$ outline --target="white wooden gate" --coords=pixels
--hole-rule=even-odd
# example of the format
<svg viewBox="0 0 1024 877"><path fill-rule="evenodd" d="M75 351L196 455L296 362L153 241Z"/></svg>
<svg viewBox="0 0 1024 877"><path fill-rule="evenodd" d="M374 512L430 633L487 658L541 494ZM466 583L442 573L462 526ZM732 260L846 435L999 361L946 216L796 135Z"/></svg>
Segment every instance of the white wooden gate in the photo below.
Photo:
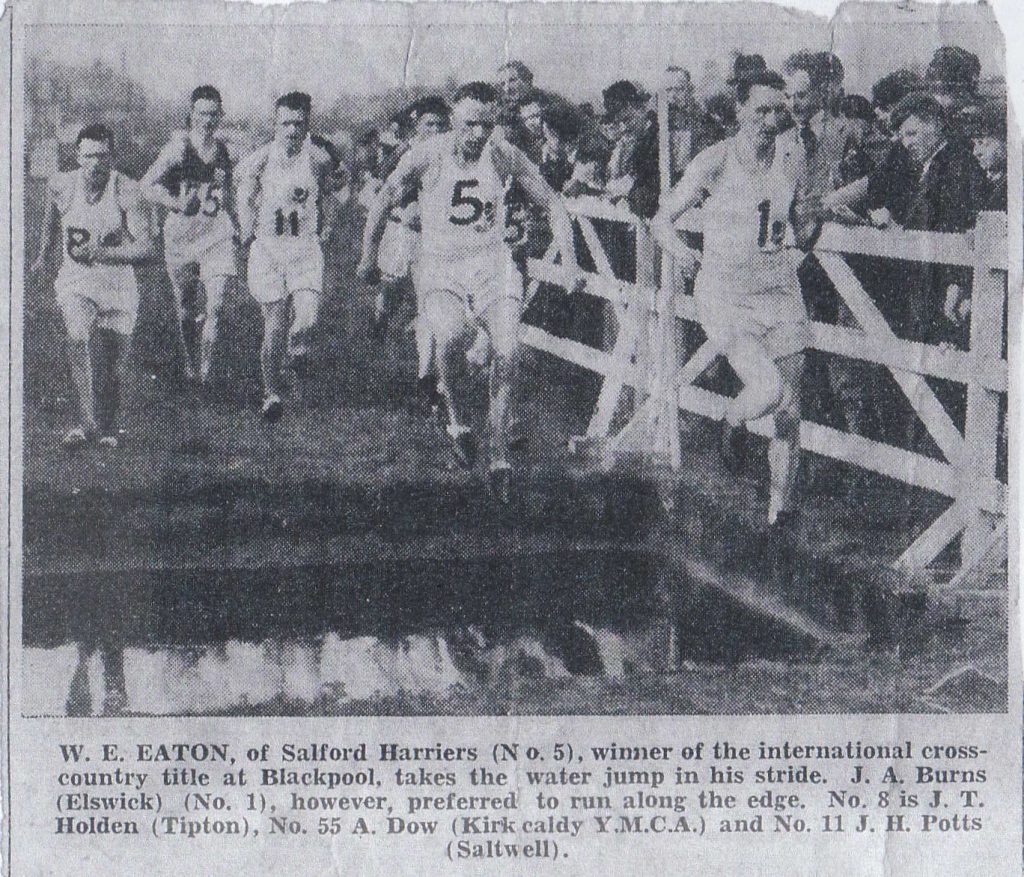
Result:
<svg viewBox="0 0 1024 877"><path fill-rule="evenodd" d="M1006 486L995 477L999 434L999 395L1008 390L1008 367L1002 356L1007 270L1007 221L1004 213L981 213L975 229L963 234L826 226L815 247L816 256L858 324L855 329L820 323L812 324L814 349L887 367L944 457L939 459L806 421L801 424L801 447L952 498L953 502L903 553L896 566L909 570L922 569L962 533L962 570L952 584L958 584L972 569L1006 554ZM598 270L588 275L587 292L611 302L619 328L613 349L602 350L549 334L536 327L524 327L524 342L605 377L584 441L601 440L608 458L627 445L639 446L666 459L674 468L680 465L679 409L714 418L722 417L727 398L692 385L719 354L711 342L704 343L684 362L677 361L675 322L695 319L692 298L677 287L666 253L659 261L646 223L623 208L590 198L565 201L580 227ZM968 352L898 339L845 260L848 253L968 267L973 273L971 332ZM593 225L593 219L627 224L636 234L636 283L626 283L616 278ZM966 429L961 434L925 380L926 375L967 385ZM565 274L550 252L543 259L530 261L529 274L533 286L542 281L565 285ZM625 387L639 391L640 401L627 425L612 433L613 416ZM753 433L771 435L769 418L749 424ZM700 231L699 212L692 213L680 225L687 230Z"/></svg>

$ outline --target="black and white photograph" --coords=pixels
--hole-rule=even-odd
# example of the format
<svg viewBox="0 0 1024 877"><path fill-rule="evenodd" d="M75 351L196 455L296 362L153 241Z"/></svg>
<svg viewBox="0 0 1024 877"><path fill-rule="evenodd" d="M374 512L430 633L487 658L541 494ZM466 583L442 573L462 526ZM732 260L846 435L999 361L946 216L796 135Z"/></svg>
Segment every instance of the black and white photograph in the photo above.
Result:
<svg viewBox="0 0 1024 877"><path fill-rule="evenodd" d="M582 23L563 9L511 26L456 3L447 24L364 23L341 3L312 23L277 8L225 23L195 14L164 25L62 21L57 4L24 27L12 89L22 161L12 167L21 322L14 322L21 484L19 699L21 717L648 716L1007 713L1011 696L1008 652L1016 595L1008 525L1013 353L1021 296L1009 293L1008 199L1019 204L1019 143L1009 131L1003 36L986 5L966 7L942 25L900 4L847 5L833 18L791 15L783 6L723 6L721 15L651 27L640 13Z"/></svg>

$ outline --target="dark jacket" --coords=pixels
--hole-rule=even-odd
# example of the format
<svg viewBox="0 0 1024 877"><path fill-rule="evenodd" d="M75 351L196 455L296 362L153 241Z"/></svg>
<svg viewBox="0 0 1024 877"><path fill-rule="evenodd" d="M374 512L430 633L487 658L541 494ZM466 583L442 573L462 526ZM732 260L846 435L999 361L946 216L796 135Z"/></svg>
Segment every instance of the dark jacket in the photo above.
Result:
<svg viewBox="0 0 1024 877"><path fill-rule="evenodd" d="M648 219L653 218L658 211L660 190L659 146L659 134L657 116L652 112L648 117L646 126L639 136L630 161L634 182L627 199L630 208L635 215Z"/></svg>
<svg viewBox="0 0 1024 877"><path fill-rule="evenodd" d="M895 221L906 229L953 233L966 231L975 225L978 212L986 207L990 186L967 141L957 138L948 141L936 152L923 174L902 146L894 146L885 162L869 179L869 197L872 207L887 207ZM914 339L934 343L945 341L964 343L964 335L945 318L943 311L946 288L955 282L966 290L970 285L970 269L931 263L908 263L904 264L903 278L907 296L905 318L907 334Z"/></svg>

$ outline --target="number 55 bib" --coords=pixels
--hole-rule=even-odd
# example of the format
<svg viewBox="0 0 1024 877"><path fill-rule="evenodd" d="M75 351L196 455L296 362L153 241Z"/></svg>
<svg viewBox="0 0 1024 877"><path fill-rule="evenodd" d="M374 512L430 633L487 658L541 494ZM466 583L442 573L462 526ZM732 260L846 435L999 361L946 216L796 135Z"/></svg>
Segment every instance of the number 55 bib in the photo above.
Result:
<svg viewBox="0 0 1024 877"><path fill-rule="evenodd" d="M231 239L234 233L233 225L227 212L225 200L231 186L231 162L226 146L218 140L213 159L206 163L186 138L180 165L174 169L167 182L168 190L176 196L188 195L191 209L183 213L169 212L164 223L165 252L170 259L178 261L198 257L215 246Z"/></svg>

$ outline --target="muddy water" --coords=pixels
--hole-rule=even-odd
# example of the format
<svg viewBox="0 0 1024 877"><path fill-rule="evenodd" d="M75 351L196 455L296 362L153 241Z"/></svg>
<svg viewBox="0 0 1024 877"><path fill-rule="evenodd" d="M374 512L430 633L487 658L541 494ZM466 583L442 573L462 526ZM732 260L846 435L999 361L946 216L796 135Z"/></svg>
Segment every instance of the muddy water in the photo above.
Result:
<svg viewBox="0 0 1024 877"><path fill-rule="evenodd" d="M148 572L48 574L29 577L25 589L25 713L37 715L88 714L218 714L251 710L281 714L405 711L505 711L514 707L514 691L532 680L625 679L663 675L687 657L732 662L748 655L778 655L798 651L802 645L739 606L728 608L667 572L662 559L633 548L608 547L475 559L428 559L249 570L168 570Z"/></svg>

